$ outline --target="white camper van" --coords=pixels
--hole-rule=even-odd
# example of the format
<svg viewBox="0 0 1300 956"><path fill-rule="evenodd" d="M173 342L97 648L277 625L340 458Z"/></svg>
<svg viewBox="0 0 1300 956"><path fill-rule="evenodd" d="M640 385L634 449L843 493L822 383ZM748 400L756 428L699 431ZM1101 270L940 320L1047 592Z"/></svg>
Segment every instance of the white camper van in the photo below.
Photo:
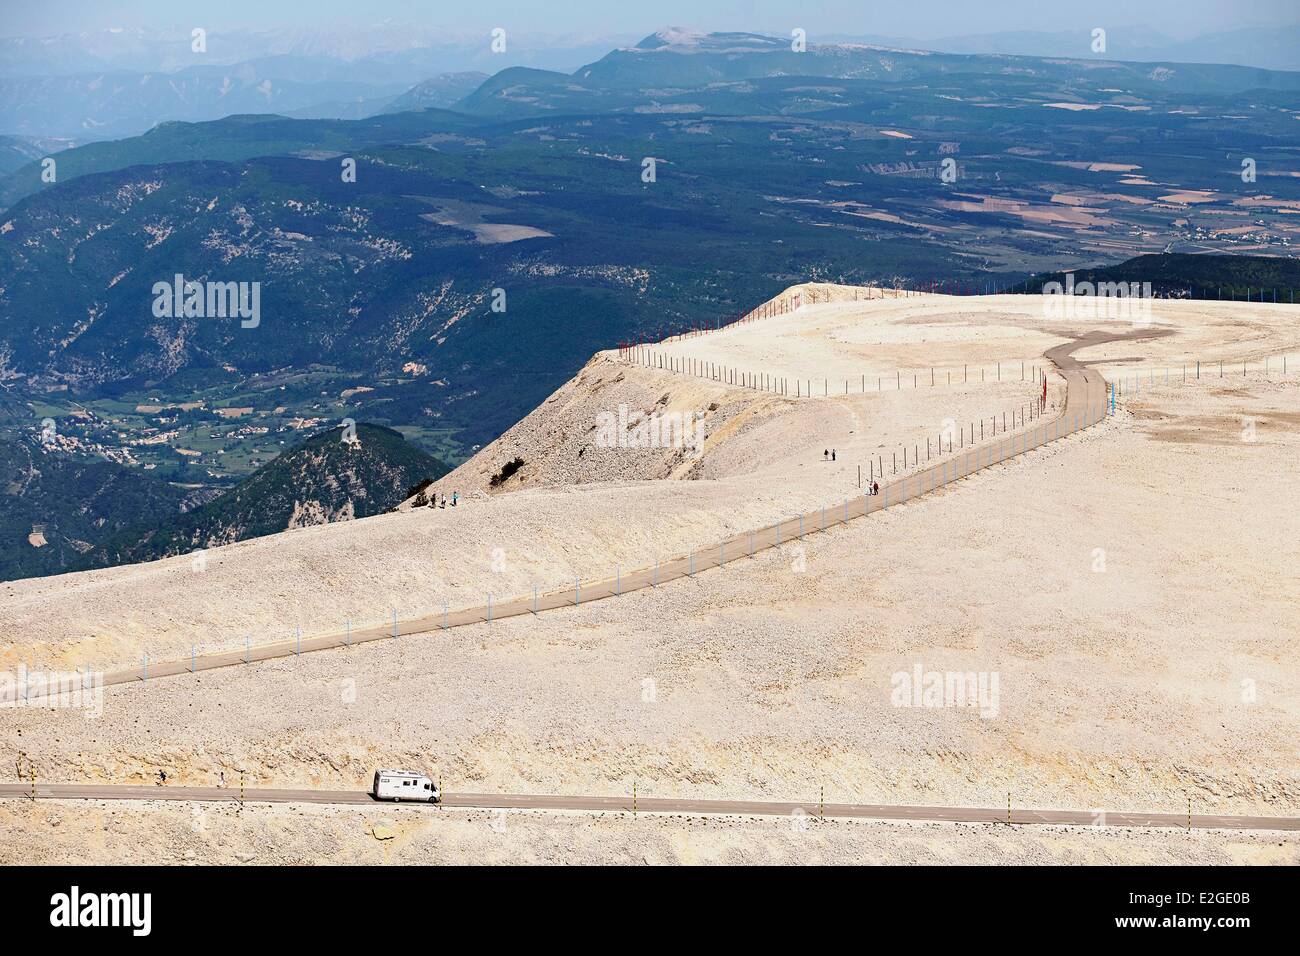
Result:
<svg viewBox="0 0 1300 956"><path fill-rule="evenodd" d="M376 800L415 801L437 803L440 799L440 788L426 775L410 771L380 769L375 774L372 795Z"/></svg>

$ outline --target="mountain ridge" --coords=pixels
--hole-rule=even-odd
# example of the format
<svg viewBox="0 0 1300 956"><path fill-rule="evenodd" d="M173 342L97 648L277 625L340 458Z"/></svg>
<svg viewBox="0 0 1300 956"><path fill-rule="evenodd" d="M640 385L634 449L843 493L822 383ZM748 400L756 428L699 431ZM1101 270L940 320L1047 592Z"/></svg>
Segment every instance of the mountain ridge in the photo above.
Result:
<svg viewBox="0 0 1300 956"><path fill-rule="evenodd" d="M449 466L409 444L398 431L366 422L351 427L338 425L315 434L263 466L227 492L197 508L164 522L124 529L91 551L78 570L144 562L302 527L366 517L388 511L406 499L414 486L448 473Z"/></svg>

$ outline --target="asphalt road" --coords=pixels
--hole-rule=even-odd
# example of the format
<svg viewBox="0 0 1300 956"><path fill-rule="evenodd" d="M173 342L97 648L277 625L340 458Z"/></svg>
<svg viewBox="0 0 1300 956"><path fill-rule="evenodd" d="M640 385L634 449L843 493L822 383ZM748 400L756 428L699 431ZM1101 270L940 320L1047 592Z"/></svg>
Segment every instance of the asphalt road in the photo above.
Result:
<svg viewBox="0 0 1300 956"><path fill-rule="evenodd" d="M448 808L513 809L629 813L638 812L666 814L754 816L793 816L800 813L815 817L913 821L1160 828L1300 831L1300 817L1283 817L1118 811L1089 811L888 805L774 801L715 800L642 797L621 796L445 793L442 806ZM43 783L29 784L0 783L0 798L46 800L118 800L240 803L240 787L204 787ZM369 805L378 803L365 791L247 788L241 796L244 803L300 803L334 805Z"/></svg>

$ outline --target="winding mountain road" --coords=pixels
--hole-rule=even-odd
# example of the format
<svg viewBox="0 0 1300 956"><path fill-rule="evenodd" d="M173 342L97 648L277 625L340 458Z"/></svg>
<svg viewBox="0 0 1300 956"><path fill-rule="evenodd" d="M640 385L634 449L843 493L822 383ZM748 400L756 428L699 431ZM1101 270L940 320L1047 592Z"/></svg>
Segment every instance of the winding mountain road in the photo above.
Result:
<svg viewBox="0 0 1300 956"><path fill-rule="evenodd" d="M1094 425L1106 417L1106 383L1099 373L1089 370L1071 356L1074 350L1110 341L1147 338L1160 332L1137 331L1126 334L1093 332L1049 349L1044 356L1059 369L1066 382L1066 400L1061 414L1052 420L1041 419L1031 427L943 457L923 469L881 485L880 495L845 499L842 504L805 513L763 528L736 535L701 550L611 579L575 582L573 589L526 596L394 622L387 625L248 646L244 649L198 655L179 660L143 661L140 667L103 673L102 685L116 685L220 668L482 623L602 600L640 589L655 587L745 558L790 541L898 505ZM24 695L24 688L15 688L11 698Z"/></svg>

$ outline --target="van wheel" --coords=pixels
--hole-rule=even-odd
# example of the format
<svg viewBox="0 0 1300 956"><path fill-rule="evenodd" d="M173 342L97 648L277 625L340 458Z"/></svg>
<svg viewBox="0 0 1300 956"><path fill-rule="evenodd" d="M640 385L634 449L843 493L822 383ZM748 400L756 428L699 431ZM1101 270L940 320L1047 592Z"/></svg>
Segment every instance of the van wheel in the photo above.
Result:
<svg viewBox="0 0 1300 956"><path fill-rule="evenodd" d="M399 803L402 801L401 800L400 796L395 796L393 799L395 803Z"/></svg>

